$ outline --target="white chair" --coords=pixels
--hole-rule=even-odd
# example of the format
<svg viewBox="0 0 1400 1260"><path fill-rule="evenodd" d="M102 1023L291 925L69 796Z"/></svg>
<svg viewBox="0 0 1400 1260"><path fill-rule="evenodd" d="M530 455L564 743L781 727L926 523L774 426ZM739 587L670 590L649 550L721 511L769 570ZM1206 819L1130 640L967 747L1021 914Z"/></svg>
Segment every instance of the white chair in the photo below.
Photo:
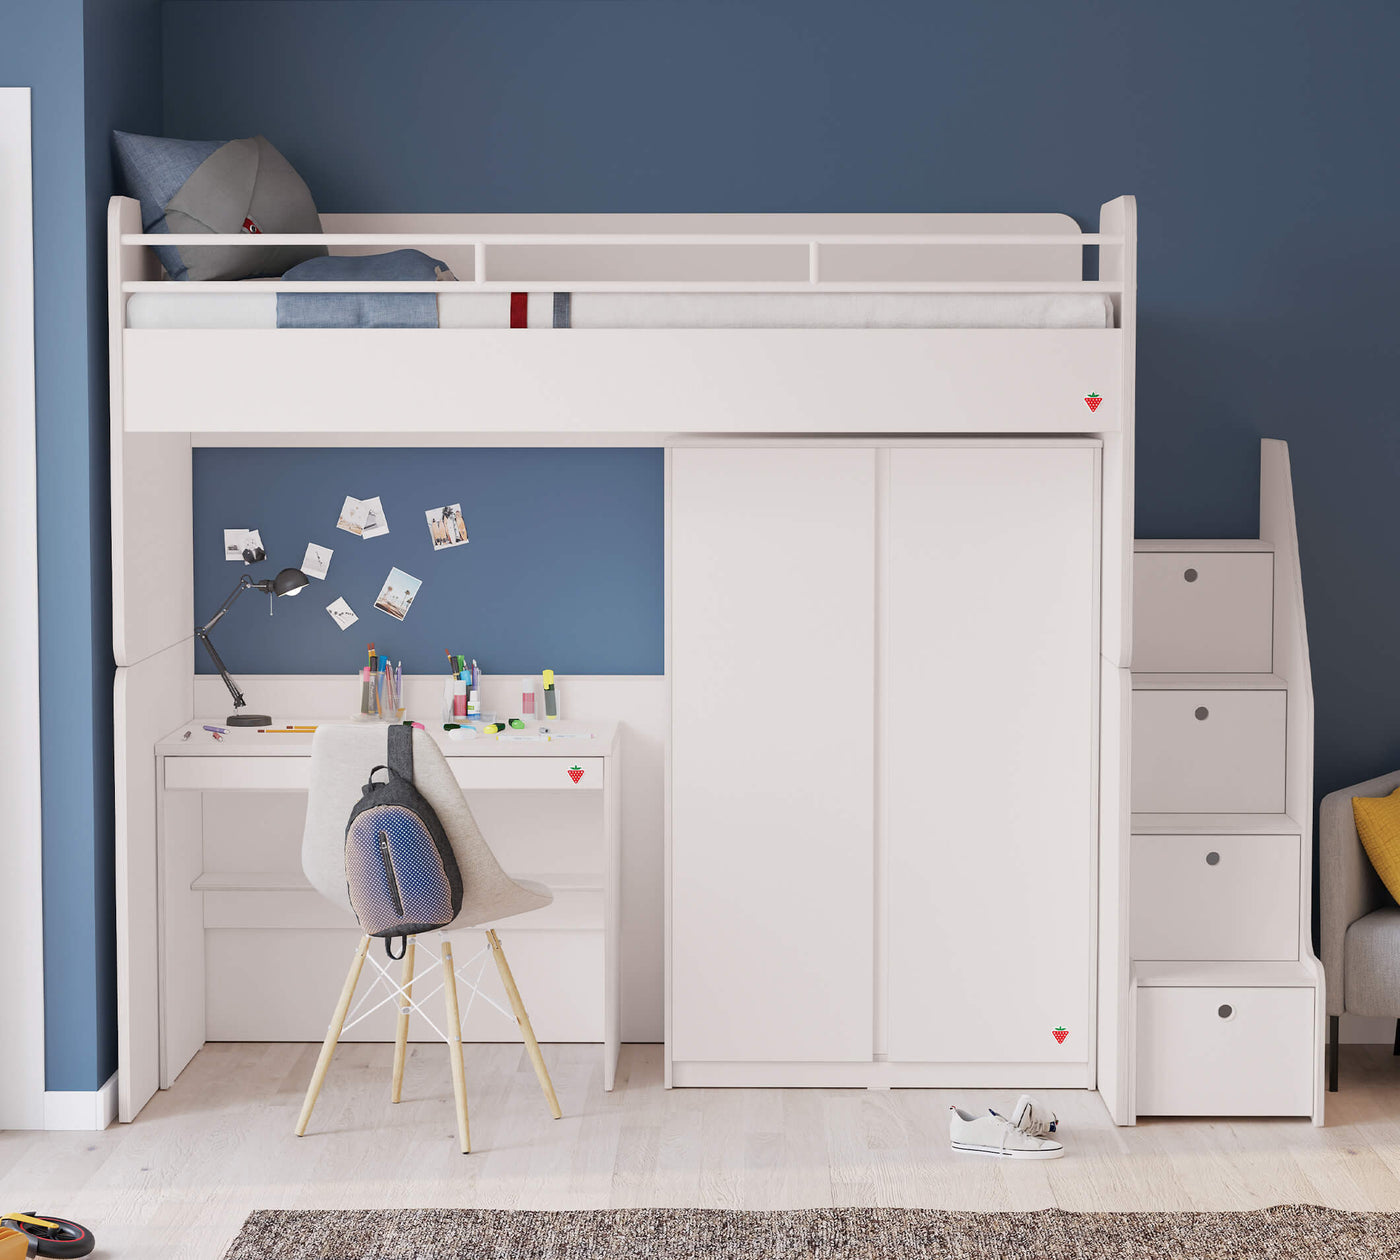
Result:
<svg viewBox="0 0 1400 1260"><path fill-rule="evenodd" d="M512 1014L479 988L485 959L471 980L456 966L446 928L438 933L441 955L415 976L415 936L408 939L398 982L369 950L373 937L361 936L331 1020L296 1127L297 1137L304 1134L342 1031L390 1001L399 1009L390 1101L400 1102L410 1011L416 1011L449 1045L461 1151L468 1154L470 1145L457 980L472 990L467 1009L478 996L508 1017ZM321 726L314 736L309 796L302 850L302 868L314 888L333 903L350 911L344 856L345 831L349 817L374 766L387 763L387 728L377 723L348 726ZM542 885L512 880L502 869L481 834L445 757L426 731L413 730L414 785L438 815L456 858L463 880L463 905L451 928L486 925L549 905L553 895ZM553 1117L562 1115L544 1060L497 934L488 927L485 946L462 966L466 968L490 951ZM447 1028L440 1030L413 995L415 977L420 982L441 965ZM366 957L378 973L353 1013L350 1007ZM381 985L389 991L378 1003L359 1013Z"/></svg>

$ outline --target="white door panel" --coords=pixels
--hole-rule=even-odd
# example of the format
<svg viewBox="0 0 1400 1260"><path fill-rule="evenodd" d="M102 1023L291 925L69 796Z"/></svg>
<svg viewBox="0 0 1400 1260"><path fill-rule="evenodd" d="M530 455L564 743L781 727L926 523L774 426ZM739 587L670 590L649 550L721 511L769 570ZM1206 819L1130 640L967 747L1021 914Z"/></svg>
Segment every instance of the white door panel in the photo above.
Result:
<svg viewBox="0 0 1400 1260"><path fill-rule="evenodd" d="M872 1054L873 936L875 450L792 448L679 449L673 454L671 499L672 672L672 1053L675 1060L868 1060Z"/></svg>
<svg viewBox="0 0 1400 1260"><path fill-rule="evenodd" d="M1097 450L1082 447L1022 448L892 449L887 504L885 787L888 857L888 1050L891 1061L1082 1062L1088 1059L1093 898L1096 630Z"/></svg>

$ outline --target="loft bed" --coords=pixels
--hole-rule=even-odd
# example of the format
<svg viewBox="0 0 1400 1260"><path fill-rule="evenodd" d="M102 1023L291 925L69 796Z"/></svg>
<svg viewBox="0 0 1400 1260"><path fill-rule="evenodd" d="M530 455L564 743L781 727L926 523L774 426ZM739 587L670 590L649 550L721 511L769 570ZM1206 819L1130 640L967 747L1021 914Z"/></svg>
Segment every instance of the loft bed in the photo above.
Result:
<svg viewBox="0 0 1400 1260"><path fill-rule="evenodd" d="M322 215L325 235L143 236L137 201L114 197L109 219L114 363L122 375L124 426L130 432L377 434L406 413L424 434L794 432L1055 432L1116 429L1121 423L1123 345L1134 337L1132 304L1123 302L1125 262L1136 254L1130 198L1106 204L1098 233L1084 233L1065 215L758 215L610 216ZM164 281L150 245L234 245L323 244L334 254L366 254L413 246L447 262L455 281ZM443 326L436 328L276 329L277 293L433 293ZM521 338L506 319L512 292L529 294L528 331L551 335ZM572 295L572 328L542 328L556 293ZM1084 279L1089 248L1098 250L1098 279ZM1091 416L1082 399L1093 391L1105 400Z"/></svg>
<svg viewBox="0 0 1400 1260"><path fill-rule="evenodd" d="M322 214L323 235L185 236L143 234L138 201L113 197L108 216L117 815L119 1098L126 1119L150 1096L157 1053L156 904L161 847L150 781L154 742L193 716L191 447L203 445L662 445L735 435L809 438L1092 438L1100 442L1100 782L1097 1074L1112 1114L1125 1114L1128 1083L1126 893L1126 768L1136 314L1136 204L1128 195L1104 204L1096 233L1060 214L610 215ZM234 246L323 245L335 256L415 247L447 263L455 279L423 282L167 281L152 246ZM277 293L432 293L437 328L276 328ZM557 295L568 295L568 327L556 327Z"/></svg>

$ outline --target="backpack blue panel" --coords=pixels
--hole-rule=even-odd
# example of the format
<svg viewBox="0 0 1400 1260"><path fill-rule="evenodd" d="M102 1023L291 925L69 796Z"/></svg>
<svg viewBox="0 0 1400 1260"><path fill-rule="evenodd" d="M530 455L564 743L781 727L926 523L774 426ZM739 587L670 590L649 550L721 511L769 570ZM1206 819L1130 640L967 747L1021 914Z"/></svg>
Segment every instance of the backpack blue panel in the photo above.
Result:
<svg viewBox="0 0 1400 1260"><path fill-rule="evenodd" d="M370 935L396 935L405 929L447 926L454 917L450 885L434 841L419 819L406 807L390 805L366 809L351 822L346 839L346 874L351 903L364 931ZM402 913L395 907L389 872L385 866L380 844L381 833L387 836Z"/></svg>

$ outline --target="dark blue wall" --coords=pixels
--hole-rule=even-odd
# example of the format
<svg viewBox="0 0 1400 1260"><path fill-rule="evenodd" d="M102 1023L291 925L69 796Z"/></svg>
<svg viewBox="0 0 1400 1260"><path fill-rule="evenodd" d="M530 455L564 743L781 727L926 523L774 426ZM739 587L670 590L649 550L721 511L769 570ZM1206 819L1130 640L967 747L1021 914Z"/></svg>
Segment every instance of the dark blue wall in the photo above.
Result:
<svg viewBox="0 0 1400 1260"><path fill-rule="evenodd" d="M540 3L179 3L166 5L165 124L183 137L267 134L305 174L323 210L336 211L1067 211L1093 229L1100 202L1127 191L1138 195L1141 216L1137 530L1141 536L1249 536L1257 531L1258 437L1286 437L1292 449L1316 685L1318 789L1325 790L1400 764L1400 656L1393 647L1400 591L1395 581L1400 435L1394 382L1400 343L1400 236L1395 232L1400 166L1393 158L1400 9L1389 0L1046 4L1043 0L842 0Z"/></svg>
<svg viewBox="0 0 1400 1260"><path fill-rule="evenodd" d="M217 609L246 569L223 557L223 528L259 528L269 558L245 571L257 579L302 561L308 541L334 548L328 576L292 599L280 599L271 618L265 596L245 593L211 636L231 672L350 673L364 665L366 641L413 673L442 672L447 648L476 658L487 673L659 674L664 672L663 459L660 449L380 449L202 449L194 452L195 608L201 622ZM365 540L335 527L345 494L381 497L390 534ZM471 542L433 553L424 510L461 502ZM402 623L372 606L392 565L424 582ZM324 609L342 595L361 620L342 633ZM202 650L196 662L201 672L215 672Z"/></svg>
<svg viewBox="0 0 1400 1260"><path fill-rule="evenodd" d="M0 0L0 83L32 87L34 203L36 375L42 787L45 936L46 1083L49 1090L94 1090L116 1066L113 846L112 691L104 217L111 186L107 128L158 126L160 116L159 7L155 0Z"/></svg>

